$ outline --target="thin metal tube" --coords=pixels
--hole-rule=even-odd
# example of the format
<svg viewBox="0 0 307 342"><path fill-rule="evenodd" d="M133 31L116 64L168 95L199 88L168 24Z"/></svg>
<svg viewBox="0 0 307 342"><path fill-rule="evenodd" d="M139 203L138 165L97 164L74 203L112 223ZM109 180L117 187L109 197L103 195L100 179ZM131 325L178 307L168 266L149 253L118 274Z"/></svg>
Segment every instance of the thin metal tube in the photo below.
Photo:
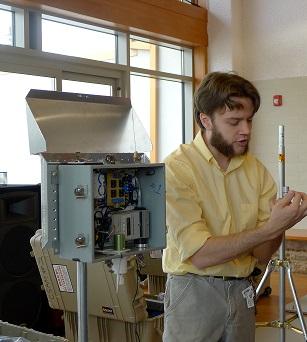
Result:
<svg viewBox="0 0 307 342"><path fill-rule="evenodd" d="M281 198L283 197L283 190L285 187L285 151L284 132L284 126L280 124L279 129L279 142L278 147L279 161L278 166L279 182L278 193L278 197Z"/></svg>
<svg viewBox="0 0 307 342"><path fill-rule="evenodd" d="M280 342L284 342L285 340L285 325L284 327L285 319L285 269L282 265L279 270L280 277L279 282L279 319L280 323L282 323L280 330ZM279 256L280 260L284 260L285 252L285 243L284 236L283 236L281 245L279 249Z"/></svg>
<svg viewBox="0 0 307 342"><path fill-rule="evenodd" d="M279 321L275 321L257 324L258 326L269 327L276 327L280 328L280 342L285 342L286 335L285 334L285 329L288 328L296 332L303 333L305 342L307 342L307 329L302 310L298 299L291 272L291 266L289 261L285 257L285 233L283 233L281 245L279 249L279 259L271 260L268 264L264 275L256 290L256 295L258 296L265 281L275 267L276 266L280 267L279 292ZM287 321L285 319L286 314L285 311L285 270L287 270L288 279L289 281L296 308L298 317L302 327L302 332L300 329L293 327L290 323L293 319L293 318ZM284 126L279 126L279 163L278 167L279 179L279 189L278 197L281 198L288 192L288 187L285 186L285 155L284 132Z"/></svg>
<svg viewBox="0 0 307 342"><path fill-rule="evenodd" d="M275 262L272 260L270 260L267 266L264 274L263 275L261 280L258 285L256 289L256 298L257 300L259 296L265 282L272 272L274 270L275 266Z"/></svg>
<svg viewBox="0 0 307 342"><path fill-rule="evenodd" d="M285 154L284 131L284 126L280 124L279 129L279 137L278 152L279 156L278 171L279 177L278 198L282 198L284 194L285 184ZM279 270L280 275L279 284L279 320L281 324L280 333L280 342L285 342L285 329L284 325L285 319L285 270L283 266ZM282 242L279 249L279 258L282 262L285 258L285 234L283 234Z"/></svg>
<svg viewBox="0 0 307 342"><path fill-rule="evenodd" d="M87 264L81 261L77 261L77 295L78 317L78 342L88 342L88 322L87 299Z"/></svg>

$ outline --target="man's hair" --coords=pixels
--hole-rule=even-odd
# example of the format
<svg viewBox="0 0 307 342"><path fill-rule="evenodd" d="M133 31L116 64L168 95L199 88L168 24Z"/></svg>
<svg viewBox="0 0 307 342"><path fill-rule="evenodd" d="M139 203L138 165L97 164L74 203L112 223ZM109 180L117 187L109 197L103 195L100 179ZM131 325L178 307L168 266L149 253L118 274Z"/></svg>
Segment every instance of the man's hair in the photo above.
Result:
<svg viewBox="0 0 307 342"><path fill-rule="evenodd" d="M194 116L197 123L202 130L204 128L200 120L200 113L204 113L212 119L215 111L228 107L230 110L243 108L241 104L233 100L233 97L246 97L251 99L255 113L259 109L260 103L260 95L256 88L247 80L234 73L213 72L206 75L194 95Z"/></svg>

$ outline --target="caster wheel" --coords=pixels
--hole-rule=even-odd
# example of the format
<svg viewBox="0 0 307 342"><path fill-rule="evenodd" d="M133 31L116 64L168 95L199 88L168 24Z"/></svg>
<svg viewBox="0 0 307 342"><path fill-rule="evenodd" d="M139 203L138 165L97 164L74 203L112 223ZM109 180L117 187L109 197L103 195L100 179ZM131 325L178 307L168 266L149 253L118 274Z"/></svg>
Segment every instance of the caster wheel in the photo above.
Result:
<svg viewBox="0 0 307 342"><path fill-rule="evenodd" d="M272 291L271 287L266 287L263 293L264 296L269 296L272 292Z"/></svg>

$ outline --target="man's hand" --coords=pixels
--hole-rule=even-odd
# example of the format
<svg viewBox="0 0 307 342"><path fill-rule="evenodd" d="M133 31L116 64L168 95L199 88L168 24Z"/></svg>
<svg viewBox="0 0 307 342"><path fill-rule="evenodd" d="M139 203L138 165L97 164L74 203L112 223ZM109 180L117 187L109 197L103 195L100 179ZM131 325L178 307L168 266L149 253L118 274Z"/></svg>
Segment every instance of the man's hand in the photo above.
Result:
<svg viewBox="0 0 307 342"><path fill-rule="evenodd" d="M267 226L271 233L276 237L282 233L286 230L290 228L303 219L307 214L307 194L303 193L304 192L289 191L283 198L278 200L273 203L270 218Z"/></svg>
<svg viewBox="0 0 307 342"><path fill-rule="evenodd" d="M207 267L221 264L231 260L244 253L252 251L253 255L258 259L262 261L267 261L278 247L281 240L281 234L301 220L307 215L307 195L300 192L290 191L282 198L273 203L270 219L259 228L244 231L226 236L211 236L205 243L190 259L195 266L200 269Z"/></svg>

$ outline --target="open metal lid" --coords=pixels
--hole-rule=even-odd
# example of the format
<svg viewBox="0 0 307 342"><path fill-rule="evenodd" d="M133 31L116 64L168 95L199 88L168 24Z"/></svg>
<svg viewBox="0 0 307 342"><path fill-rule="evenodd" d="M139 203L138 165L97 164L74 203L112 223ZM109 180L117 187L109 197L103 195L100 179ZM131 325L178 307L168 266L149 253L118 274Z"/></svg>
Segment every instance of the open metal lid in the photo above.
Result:
<svg viewBox="0 0 307 342"><path fill-rule="evenodd" d="M92 95L31 89L26 97L28 106L27 115L30 150L31 154L42 154L47 160L49 155L57 155L64 159L66 155L77 154L89 154L98 156L107 153L122 153L147 152L152 148L149 137L131 105L130 99L117 97Z"/></svg>

